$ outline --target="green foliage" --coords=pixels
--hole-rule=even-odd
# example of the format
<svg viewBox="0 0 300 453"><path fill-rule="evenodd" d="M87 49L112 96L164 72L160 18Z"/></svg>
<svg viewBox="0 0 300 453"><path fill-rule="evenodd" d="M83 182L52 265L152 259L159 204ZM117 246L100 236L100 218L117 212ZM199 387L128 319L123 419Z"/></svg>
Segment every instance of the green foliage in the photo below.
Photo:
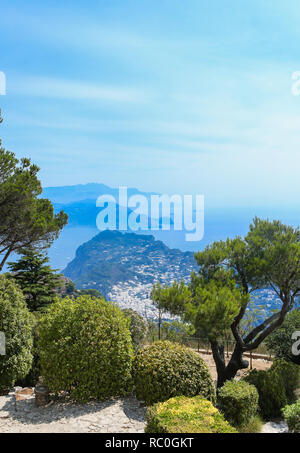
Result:
<svg viewBox="0 0 300 453"><path fill-rule="evenodd" d="M245 379L249 383L255 386L259 395L259 406L262 417L266 420L278 417L280 417L282 408L288 403L284 382L281 375L274 370L268 370L266 371L253 369Z"/></svg>
<svg viewBox="0 0 300 453"><path fill-rule="evenodd" d="M296 331L300 330L300 309L295 309L288 314L282 326L275 330L266 340L266 344L271 353L280 358L287 360L292 360L292 344L296 341L292 339L292 334Z"/></svg>
<svg viewBox="0 0 300 453"><path fill-rule="evenodd" d="M258 402L259 396L255 386L251 385L244 381L235 381L227 381L220 389L218 393L218 407L232 426L240 427L250 422L255 416L258 410Z"/></svg>
<svg viewBox="0 0 300 453"><path fill-rule="evenodd" d="M133 345L136 352L145 342L147 337L148 331L148 324L144 318L140 314L135 311L131 309L122 309L124 314L129 320L129 327Z"/></svg>
<svg viewBox="0 0 300 453"><path fill-rule="evenodd" d="M220 282L212 280L203 285L203 280L193 276L192 285L194 285L193 290L193 301L186 304L186 318L192 321L196 329L201 331L207 337L211 340L215 340L219 338L224 331L228 330L239 312L243 304L247 302L247 297L242 294L239 290L235 288L232 281L228 286L223 286Z"/></svg>
<svg viewBox="0 0 300 453"><path fill-rule="evenodd" d="M295 401L295 390L299 387L300 381L300 370L299 365L294 364L286 361L282 359L276 359L273 363L271 367L271 371L273 371L279 375L280 375L283 381L285 388L286 395L288 403L291 403Z"/></svg>
<svg viewBox="0 0 300 453"><path fill-rule="evenodd" d="M253 417L249 422L242 426L238 428L239 433L260 433L262 429L263 423L263 422L260 416L258 415L257 415Z"/></svg>
<svg viewBox="0 0 300 453"><path fill-rule="evenodd" d="M62 211L56 214L50 201L38 197L42 192L41 184L37 177L39 169L36 165L33 165L29 159L24 158L19 161L14 154L2 148L0 140L0 245L0 253L2 257L0 264L1 271L7 259L12 252L18 252L23 248L30 246L40 246L44 247L50 245L54 239L58 237L59 232L67 222L67 215Z"/></svg>
<svg viewBox="0 0 300 453"><path fill-rule="evenodd" d="M15 384L22 387L35 387L38 382L41 375L39 352L37 344L38 340L38 328L39 322L41 318L41 312L33 312L32 315L32 324L33 344L32 351L33 359L31 367L28 373L24 378L18 379Z"/></svg>
<svg viewBox="0 0 300 453"><path fill-rule="evenodd" d="M177 342L183 344L186 339L194 335L195 331L194 327L190 324L181 322L174 320L176 321L168 322L163 322L162 325L162 335L164 339L173 342Z"/></svg>
<svg viewBox="0 0 300 453"><path fill-rule="evenodd" d="M58 294L62 297L66 297L66 296L70 297L75 298L86 295L89 296L96 298L103 298L103 296L100 291L97 290L93 288L83 289L77 289L75 283L71 280L63 275L61 275L60 278L60 286L57 290Z"/></svg>
<svg viewBox="0 0 300 453"><path fill-rule="evenodd" d="M119 308L103 299L95 299L87 296L83 296L76 299L64 298L49 306L47 313L41 320L38 343L42 373L45 383L53 391L57 393L62 390L68 391L74 400L87 401L91 398L100 399L124 395L130 389L131 381L131 369L133 357L132 343L127 320Z"/></svg>
<svg viewBox="0 0 300 453"><path fill-rule="evenodd" d="M33 342L32 335L32 317L26 306L25 300L19 288L4 276L0 276L0 332L4 332L6 344L6 355L0 355L0 389L8 389L13 386L16 380L25 376L29 371L32 361L32 346Z"/></svg>
<svg viewBox="0 0 300 453"><path fill-rule="evenodd" d="M283 408L282 412L289 429L289 432L296 433L300 433L300 400L298 400L295 404L289 405Z"/></svg>
<svg viewBox="0 0 300 453"><path fill-rule="evenodd" d="M192 273L190 283L186 288L184 284L175 283L172 287L162 289L156 285L153 290L159 308L174 314L181 315L183 320L191 322L198 333L208 338L211 344L218 373L218 387L222 386L225 380L234 378L238 370L247 368L247 364L243 357L243 352L256 350L268 336L281 325L287 313L294 308L297 298L300 294L300 229L285 225L279 221L272 222L255 218L250 226L248 234L243 238L239 237L216 242L194 255L200 268L197 274ZM262 319L262 314L252 310L250 316L248 310L253 290L270 287L281 300L281 308L266 319ZM227 365L224 359L224 335L230 328L235 341L234 354Z"/></svg>
<svg viewBox="0 0 300 453"><path fill-rule="evenodd" d="M60 275L55 273L55 271L48 265L49 259L45 254L31 248L22 250L22 256L18 262L13 263L9 263L9 268L12 273L8 277L15 280L18 284L25 296L27 305L30 311L36 311L44 308L55 300L56 293L61 284L61 280Z"/></svg>
<svg viewBox="0 0 300 453"><path fill-rule="evenodd" d="M95 289L91 288L92 289L84 289L76 290L75 295L75 297L79 297L85 295L95 298L103 298L101 292Z"/></svg>
<svg viewBox="0 0 300 453"><path fill-rule="evenodd" d="M145 431L147 433L234 433L238 432L224 419L222 414L214 407L212 403L201 396L197 396L190 398L183 396L179 396L157 404L147 409L147 425Z"/></svg>
<svg viewBox="0 0 300 453"><path fill-rule="evenodd" d="M170 312L175 315L183 315L185 305L190 297L190 293L188 289L183 282L178 283L176 280L170 288L162 287L158 281L155 285L154 283L151 293L151 298L153 303L156 308L163 311Z"/></svg>
<svg viewBox="0 0 300 453"><path fill-rule="evenodd" d="M181 395L190 396L201 395L214 403L215 401L215 388L208 367L198 354L191 350L178 344L167 341L159 341L140 350L137 354L134 363L133 374L136 394L138 398L143 400L149 405L158 402L164 401L172 397Z"/></svg>
<svg viewBox="0 0 300 453"><path fill-rule="evenodd" d="M299 366L281 359L277 359L273 363L270 369L266 371L259 371L255 370L251 371L245 379L248 382L252 384L257 388L259 395L259 405L262 416L266 419L280 417L282 408L288 404L295 401L295 391L299 385Z"/></svg>

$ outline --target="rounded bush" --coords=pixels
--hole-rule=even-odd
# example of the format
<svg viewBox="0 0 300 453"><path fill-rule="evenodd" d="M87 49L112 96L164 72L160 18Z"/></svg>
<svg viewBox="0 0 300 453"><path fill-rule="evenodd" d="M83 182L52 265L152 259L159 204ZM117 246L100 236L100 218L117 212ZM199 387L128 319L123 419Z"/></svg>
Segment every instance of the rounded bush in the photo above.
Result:
<svg viewBox="0 0 300 453"><path fill-rule="evenodd" d="M216 399L215 392L215 388L208 367L200 356L195 352L181 345L167 341L158 341L144 348L137 353L134 363L133 374L136 393L138 398L143 400L149 405L158 402L164 401L172 397L181 395L192 396L200 395L214 403Z"/></svg>
<svg viewBox="0 0 300 453"><path fill-rule="evenodd" d="M84 402L90 399L103 399L109 397L125 395L131 385L131 369L133 357L132 344L127 320L119 308L103 299L96 299L89 296L82 296L75 299L64 298L51 305L40 323L38 345L40 356L41 371L46 385L54 392L65 391L69 392L72 399Z"/></svg>
<svg viewBox="0 0 300 453"><path fill-rule="evenodd" d="M145 433L236 433L237 431L225 420L223 415L215 408L211 402L200 396L189 398L184 396L180 396L161 403L159 403L147 409L147 423Z"/></svg>
<svg viewBox="0 0 300 453"><path fill-rule="evenodd" d="M253 384L257 389L259 396L259 407L262 417L267 420L273 418L280 417L282 408L287 405L288 402L284 383L282 378L279 373L278 373L273 370L268 370L266 371L253 369L245 379L247 383Z"/></svg>
<svg viewBox="0 0 300 453"><path fill-rule="evenodd" d="M240 427L251 421L257 413L259 396L256 387L244 381L227 381L219 391L218 396L218 407L232 426Z"/></svg>
<svg viewBox="0 0 300 453"><path fill-rule="evenodd" d="M0 327L1 337L5 336L5 355L0 355L0 388L3 392L15 384L16 380L24 377L29 372L33 358L32 353L33 338L32 337L32 317L26 305L24 297L22 293L15 283L8 279L4 276L0 276Z"/></svg>
<svg viewBox="0 0 300 453"><path fill-rule="evenodd" d="M289 430L289 432L296 433L300 433L300 400L298 400L295 404L289 405L283 408L282 412L284 416L284 418L288 426Z"/></svg>

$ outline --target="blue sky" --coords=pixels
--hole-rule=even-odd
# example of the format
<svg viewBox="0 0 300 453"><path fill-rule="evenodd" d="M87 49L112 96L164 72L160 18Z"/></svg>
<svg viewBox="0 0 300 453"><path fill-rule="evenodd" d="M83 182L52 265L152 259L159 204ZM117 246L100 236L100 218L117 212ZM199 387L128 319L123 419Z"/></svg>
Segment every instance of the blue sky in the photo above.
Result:
<svg viewBox="0 0 300 453"><path fill-rule="evenodd" d="M173 193L202 193L211 205L236 206L297 206L300 189L299 165L300 161L300 97L291 95L292 73L299 71L300 13L299 2L294 0L163 0L35 1L0 1L1 27L0 54L0 70L5 72L7 80L7 96L0 96L0 102L5 120L0 131L4 146L20 156L30 156L41 168L41 179L45 186L97 182L113 186L125 185L143 190Z"/></svg>

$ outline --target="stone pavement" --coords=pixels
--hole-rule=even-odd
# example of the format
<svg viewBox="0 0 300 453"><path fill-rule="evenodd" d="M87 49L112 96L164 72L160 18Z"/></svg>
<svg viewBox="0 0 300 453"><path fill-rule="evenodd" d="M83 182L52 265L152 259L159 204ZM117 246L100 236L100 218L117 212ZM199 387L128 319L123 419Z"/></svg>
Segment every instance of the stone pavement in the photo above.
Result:
<svg viewBox="0 0 300 453"><path fill-rule="evenodd" d="M0 396L0 433L143 433L145 425L145 415L146 409L133 397L129 397L122 399L109 400L102 402L92 402L85 404L77 404L66 402L52 402L45 407L39 408L35 407L33 395L23 400L15 402L14 392L4 396Z"/></svg>

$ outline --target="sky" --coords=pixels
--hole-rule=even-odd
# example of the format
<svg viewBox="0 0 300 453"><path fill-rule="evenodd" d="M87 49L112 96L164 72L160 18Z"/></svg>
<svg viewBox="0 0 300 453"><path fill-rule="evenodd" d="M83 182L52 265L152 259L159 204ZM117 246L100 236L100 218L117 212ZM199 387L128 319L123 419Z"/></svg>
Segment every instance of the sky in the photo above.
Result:
<svg viewBox="0 0 300 453"><path fill-rule="evenodd" d="M292 74L299 70L300 10L298 0L120 0L33 1L0 0L0 70L6 75L6 96L0 96L0 104L4 121L0 127L0 136L4 146L19 157L28 156L41 167L40 176L44 186L50 186L99 182L115 187L125 186L171 194L203 194L210 206L289 206L297 210L300 190L300 97L292 93Z"/></svg>

